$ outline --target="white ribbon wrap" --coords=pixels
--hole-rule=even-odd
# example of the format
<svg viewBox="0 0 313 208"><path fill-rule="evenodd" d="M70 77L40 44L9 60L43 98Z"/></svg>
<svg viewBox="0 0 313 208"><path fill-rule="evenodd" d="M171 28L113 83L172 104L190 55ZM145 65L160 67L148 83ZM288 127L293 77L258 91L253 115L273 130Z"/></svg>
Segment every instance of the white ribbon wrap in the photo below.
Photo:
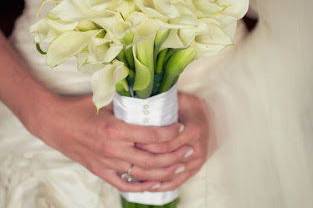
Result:
<svg viewBox="0 0 313 208"><path fill-rule="evenodd" d="M141 125L148 126L167 126L177 122L178 120L178 104L177 87L175 86L169 91L161 94L150 98L144 99L125 97L118 95L114 96L113 103L114 113L117 118L131 124ZM178 191L172 191L170 192L164 192L154 193L150 192L134 193L122 193L122 195L127 201L140 204L161 206L171 202L178 198Z"/></svg>

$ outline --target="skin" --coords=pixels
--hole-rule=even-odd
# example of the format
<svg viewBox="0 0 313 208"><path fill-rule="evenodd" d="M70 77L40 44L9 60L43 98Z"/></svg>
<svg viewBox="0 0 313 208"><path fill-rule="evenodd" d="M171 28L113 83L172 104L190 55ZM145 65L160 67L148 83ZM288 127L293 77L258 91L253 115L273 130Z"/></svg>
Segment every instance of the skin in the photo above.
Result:
<svg viewBox="0 0 313 208"><path fill-rule="evenodd" d="M121 191L128 192L155 191L166 191L175 189L180 186L200 170L204 163L215 148L214 142L209 139L209 131L208 112L203 101L196 97L183 93L179 94L180 114L180 123L167 127L145 127L127 124L114 117L111 106L104 108L97 114L90 95L74 97L65 97L52 93L30 74L29 68L10 46L4 37L0 33L0 100L7 105L31 133L51 147L61 152L66 156L84 166L92 172ZM126 172L131 164L135 164L131 174L142 183L127 183L120 178L120 173Z"/></svg>

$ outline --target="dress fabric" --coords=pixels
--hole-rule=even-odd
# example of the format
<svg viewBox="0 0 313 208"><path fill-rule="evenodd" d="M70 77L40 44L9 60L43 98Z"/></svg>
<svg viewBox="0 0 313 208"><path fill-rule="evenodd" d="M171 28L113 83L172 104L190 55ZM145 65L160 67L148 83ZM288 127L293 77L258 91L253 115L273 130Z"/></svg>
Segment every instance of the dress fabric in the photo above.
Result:
<svg viewBox="0 0 313 208"><path fill-rule="evenodd" d="M295 1L289 0L251 0L251 6L259 16L259 24L252 34L246 34L243 28L239 25L237 45L216 57L205 58L192 64L182 77L179 84L180 89L200 96L206 100L211 113L212 134L219 142L220 147L208 161L199 173L181 188L181 200L179 208L292 208L296 207L313 208L313 93L313 61L311 54L313 43L311 36L313 25L312 11L313 2L304 0ZM0 208L120 208L119 195L114 188L92 174L87 170L46 145L30 134L4 104L0 103ZM89 77L76 71L75 61L70 61L54 70L49 70L45 63L45 58L37 53L28 27L36 21L36 14L40 1L36 0L27 0L23 16L18 20L15 31L11 39L13 46L32 68L32 73L53 91L67 95L78 95L91 92Z"/></svg>

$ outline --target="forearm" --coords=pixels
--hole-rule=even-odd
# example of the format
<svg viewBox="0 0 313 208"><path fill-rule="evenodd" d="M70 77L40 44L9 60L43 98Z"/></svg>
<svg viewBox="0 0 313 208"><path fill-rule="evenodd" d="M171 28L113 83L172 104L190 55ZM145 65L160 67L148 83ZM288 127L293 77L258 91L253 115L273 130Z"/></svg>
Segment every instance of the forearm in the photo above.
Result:
<svg viewBox="0 0 313 208"><path fill-rule="evenodd" d="M17 56L15 51L11 48L4 36L0 33L0 100L4 103L25 123L34 111L38 111L46 105L44 100L49 101L54 95L37 81L31 74L29 70L27 65Z"/></svg>

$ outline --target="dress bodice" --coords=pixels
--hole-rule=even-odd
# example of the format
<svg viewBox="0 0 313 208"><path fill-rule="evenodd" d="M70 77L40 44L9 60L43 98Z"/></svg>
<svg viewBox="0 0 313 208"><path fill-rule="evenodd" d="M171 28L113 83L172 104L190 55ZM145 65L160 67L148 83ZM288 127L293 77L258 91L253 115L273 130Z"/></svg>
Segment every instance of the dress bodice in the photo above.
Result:
<svg viewBox="0 0 313 208"><path fill-rule="evenodd" d="M80 94L89 93L91 90L89 79L90 81L90 76L77 71L76 66L75 60L71 60L64 64L53 69L50 69L47 65L45 60L45 56L40 55L37 51L31 34L29 31L30 26L38 20L37 14L40 7L40 1L36 0L26 0L25 9L22 16L17 20L15 29L11 38L12 43L17 50L30 66L30 68L35 76L46 85L50 89L61 94Z"/></svg>

